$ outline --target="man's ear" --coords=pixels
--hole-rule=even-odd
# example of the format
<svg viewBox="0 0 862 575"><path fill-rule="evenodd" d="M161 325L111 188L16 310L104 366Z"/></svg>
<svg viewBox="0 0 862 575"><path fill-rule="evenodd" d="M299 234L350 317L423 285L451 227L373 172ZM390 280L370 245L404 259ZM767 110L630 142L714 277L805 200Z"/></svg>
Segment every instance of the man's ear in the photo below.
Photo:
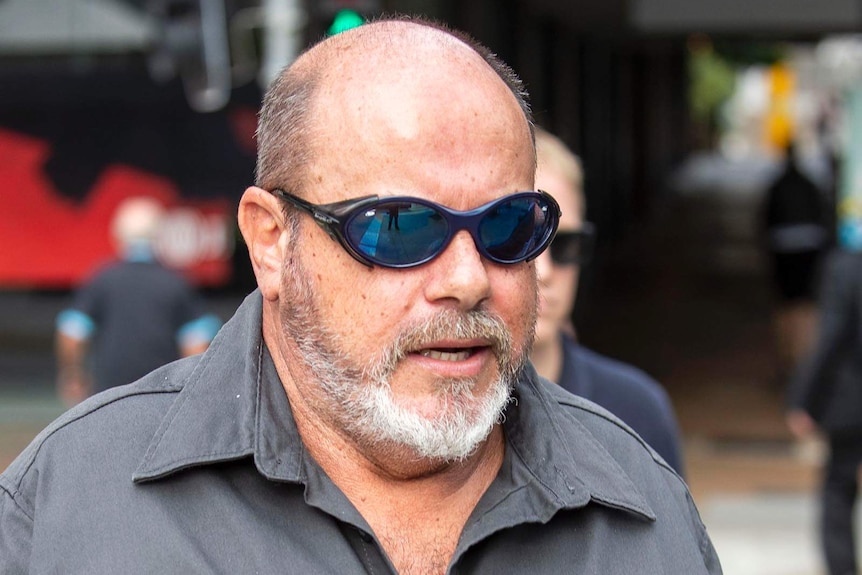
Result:
<svg viewBox="0 0 862 575"><path fill-rule="evenodd" d="M252 186L245 191L240 201L238 212L238 225L247 246L257 283L265 299L275 301L278 297L282 271L285 243L282 237L286 231L281 202L272 194L260 188Z"/></svg>

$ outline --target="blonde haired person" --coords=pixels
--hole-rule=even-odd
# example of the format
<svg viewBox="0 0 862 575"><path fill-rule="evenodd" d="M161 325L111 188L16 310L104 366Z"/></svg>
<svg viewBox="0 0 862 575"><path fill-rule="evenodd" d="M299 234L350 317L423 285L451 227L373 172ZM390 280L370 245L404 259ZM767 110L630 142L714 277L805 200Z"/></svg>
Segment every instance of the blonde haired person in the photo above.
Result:
<svg viewBox="0 0 862 575"><path fill-rule="evenodd" d="M560 139L544 130L536 129L537 161L536 187L551 194L560 204L562 213L557 234L551 246L537 260L540 296L536 335L531 359L539 374L558 383L568 391L597 403L627 423L679 473L684 472L679 431L672 405L667 394L660 384L638 368L596 353L578 342L570 320L576 297L580 267L588 262L592 253L594 230L585 220L586 203L583 191L583 175L580 161Z"/></svg>

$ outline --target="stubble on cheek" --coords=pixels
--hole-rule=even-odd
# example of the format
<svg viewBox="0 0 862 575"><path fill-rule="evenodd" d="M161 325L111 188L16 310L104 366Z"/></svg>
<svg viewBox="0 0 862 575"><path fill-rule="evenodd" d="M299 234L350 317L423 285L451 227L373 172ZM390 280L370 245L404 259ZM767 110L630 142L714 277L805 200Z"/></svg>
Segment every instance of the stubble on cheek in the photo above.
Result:
<svg viewBox="0 0 862 575"><path fill-rule="evenodd" d="M333 311L330 303L338 300L338 292L318 293L316 283L297 252L286 260L283 276L282 296L287 300L282 308L281 329L296 345L295 369L308 403L320 418L329 422L359 444L371 449L381 449L387 444L408 447L423 457L457 459L467 456L493 425L508 400L510 387L529 354L535 330L537 295L535 268L504 271L510 275L503 287L519 289L489 309L466 312L449 309L411 325L400 326L396 333L386 318L405 320L401 302L390 302L393 307L377 309L367 305L367 296L357 287L338 302L338 310ZM477 394L477 381L440 379L434 382L434 407L428 413L420 414L398 401L393 395L392 378L408 354L427 344L455 337L488 339L497 360L498 380L492 387ZM385 337L367 329L375 325L388 332ZM375 314L362 322L362 312ZM340 288L347 284L336 278Z"/></svg>
<svg viewBox="0 0 862 575"><path fill-rule="evenodd" d="M536 335L536 326L538 317L539 287L535 263L529 263L529 271L524 271L522 278L519 282L513 282L518 286L513 289L511 296L520 309L513 314L514 325L510 326L513 336L515 348L512 352L519 356L528 357L532 350Z"/></svg>

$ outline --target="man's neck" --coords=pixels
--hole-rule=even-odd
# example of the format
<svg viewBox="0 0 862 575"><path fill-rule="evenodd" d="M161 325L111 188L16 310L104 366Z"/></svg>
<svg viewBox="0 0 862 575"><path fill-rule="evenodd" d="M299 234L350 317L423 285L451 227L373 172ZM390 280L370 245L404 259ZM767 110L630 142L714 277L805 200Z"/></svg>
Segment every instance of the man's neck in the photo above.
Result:
<svg viewBox="0 0 862 575"><path fill-rule="evenodd" d="M498 473L505 455L505 442L502 427L496 424L489 436L470 457L460 462L422 461L408 448L391 448L368 453L354 442L317 416L304 401L294 382L281 376L303 444L309 453L364 518L398 572L403 575L445 573L453 556L462 532L475 507Z"/></svg>
<svg viewBox="0 0 862 575"><path fill-rule="evenodd" d="M384 466L367 457L339 436L333 440L332 434L314 432L317 428L306 419L302 423L296 418L300 433L309 452L367 522L387 556L401 575L445 574L465 526L474 509L498 473L505 454L503 429L497 425L475 453L461 463L404 466L408 456L389 456ZM330 439L325 446L320 440L326 437Z"/></svg>
<svg viewBox="0 0 862 575"><path fill-rule="evenodd" d="M336 423L322 416L313 406L322 391L302 364L301 360L268 314L264 312L264 336L290 404L297 427L305 448L332 481L346 496L369 525L398 572L403 575L445 573L467 521L479 501L498 473L505 455L505 442L502 426L496 425L474 453L461 462L448 462L419 459L410 447L365 447L335 427Z"/></svg>

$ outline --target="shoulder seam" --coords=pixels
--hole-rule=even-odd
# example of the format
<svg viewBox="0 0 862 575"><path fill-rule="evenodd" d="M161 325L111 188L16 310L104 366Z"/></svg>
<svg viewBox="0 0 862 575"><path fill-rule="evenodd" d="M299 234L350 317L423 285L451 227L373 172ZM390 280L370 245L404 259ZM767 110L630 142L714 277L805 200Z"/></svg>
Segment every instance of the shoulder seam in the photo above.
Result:
<svg viewBox="0 0 862 575"><path fill-rule="evenodd" d="M29 519L32 524L34 520L33 514L23 507L16 497L16 495L20 495L23 499L23 495L16 489L12 489L6 485L5 476L0 473L0 491L4 492L8 496L10 501ZM30 504L29 500L27 503Z"/></svg>
<svg viewBox="0 0 862 575"><path fill-rule="evenodd" d="M621 429L634 439L636 439L648 452L655 463L669 471L683 483L685 482L672 467L659 456L657 458L657 453L651 446L623 421L609 412L597 404L592 404L601 408L600 410L592 409L588 406L568 401L564 398L554 398L559 405L582 411L599 417Z"/></svg>
<svg viewBox="0 0 862 575"><path fill-rule="evenodd" d="M13 488L12 492L7 488L3 489L15 499L13 493L23 498L28 505L33 506L20 490L20 485L34 464L39 453L49 438L71 424L107 406L127 398L135 396L168 393L177 393L182 387L172 389L158 389L136 390L129 393L125 393L108 401L98 403L85 411L66 418L62 415L56 420L43 429L21 455L30 451L27 462L22 462L23 468L15 475L14 480L8 476L8 482ZM5 471L0 478L7 478Z"/></svg>

